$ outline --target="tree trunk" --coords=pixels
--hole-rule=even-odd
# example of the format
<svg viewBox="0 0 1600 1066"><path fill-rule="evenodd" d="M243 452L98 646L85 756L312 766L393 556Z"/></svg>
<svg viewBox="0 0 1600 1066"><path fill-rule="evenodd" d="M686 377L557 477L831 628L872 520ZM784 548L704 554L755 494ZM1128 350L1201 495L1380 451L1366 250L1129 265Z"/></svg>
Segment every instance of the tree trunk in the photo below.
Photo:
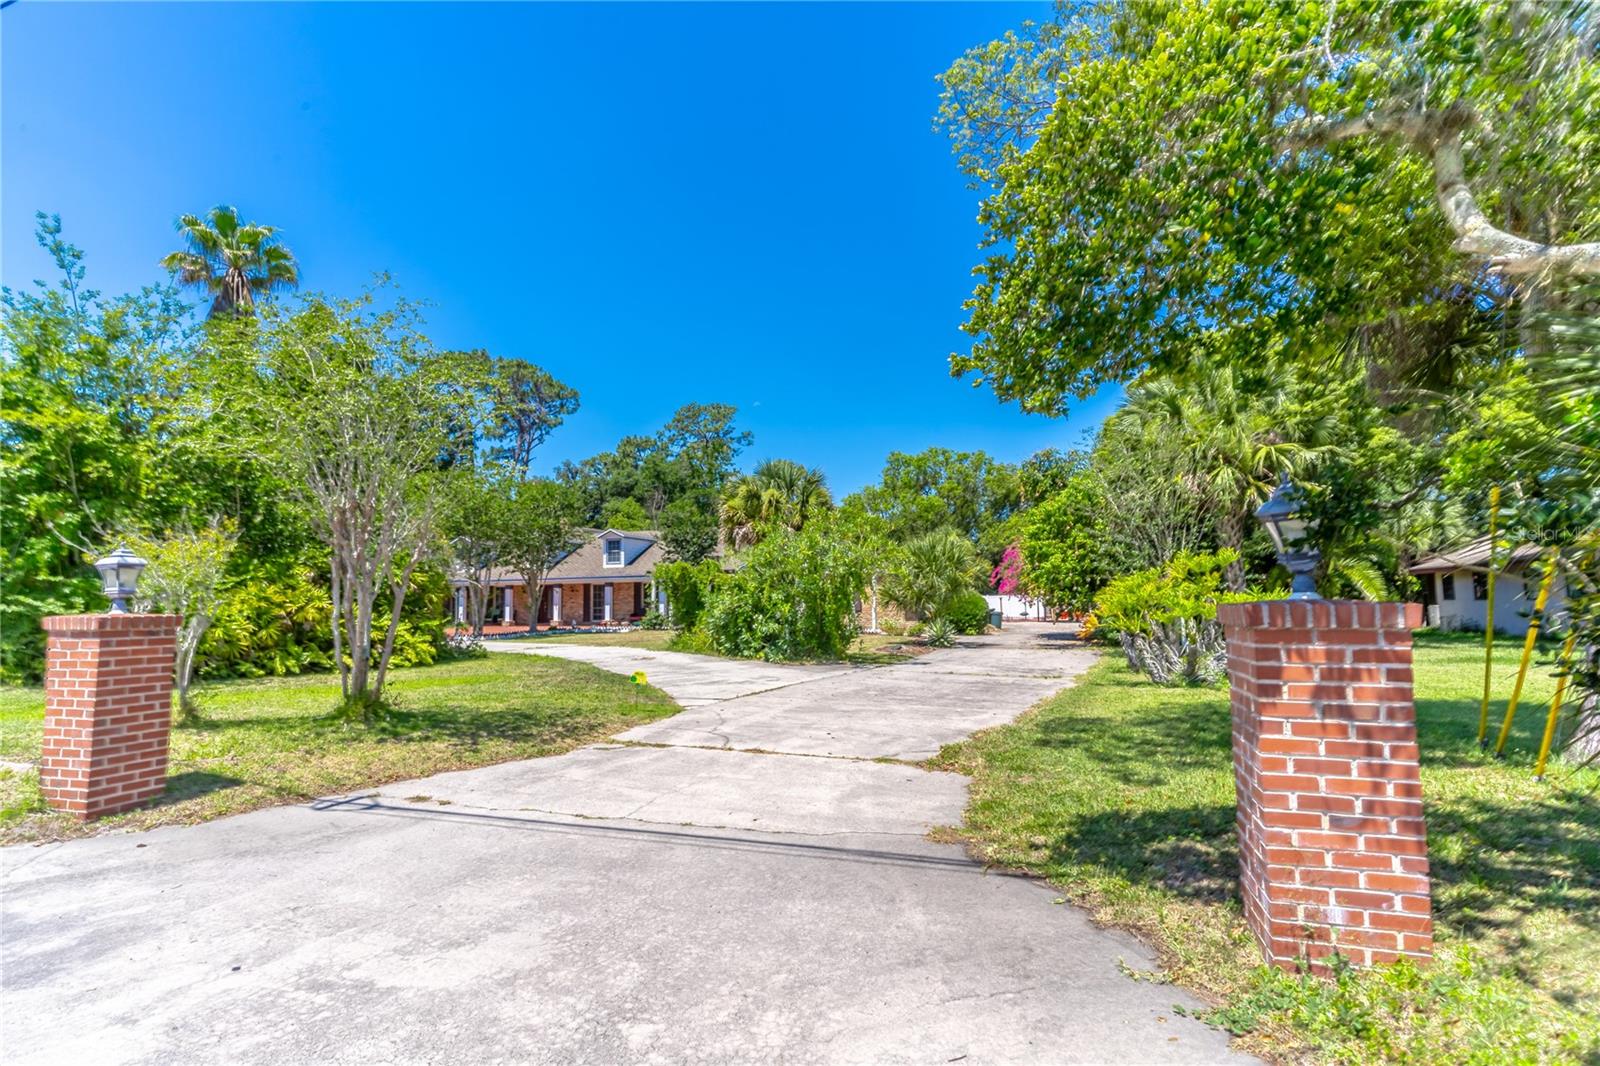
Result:
<svg viewBox="0 0 1600 1066"><path fill-rule="evenodd" d="M342 632L346 616L345 605L345 593L340 573L340 563L336 549L330 557L332 611L330 619L332 633L333 655L340 674L342 696L347 700L350 694L349 673L344 659Z"/></svg>
<svg viewBox="0 0 1600 1066"><path fill-rule="evenodd" d="M351 672L350 697L359 699L368 696L372 645L371 646L372 594L370 590L358 588L355 593L355 609L354 622L350 634Z"/></svg>
<svg viewBox="0 0 1600 1066"><path fill-rule="evenodd" d="M1600 693L1586 692L1577 708L1569 715L1563 729L1570 723L1570 734L1563 737L1558 746L1565 761L1578 765L1600 761ZM1592 666L1600 655L1600 648L1591 647L1586 650L1584 660Z"/></svg>
<svg viewBox="0 0 1600 1066"><path fill-rule="evenodd" d="M493 590L488 571L484 570L479 578L470 589L469 604L469 619L472 635L477 638L482 639L489 605Z"/></svg>
<svg viewBox="0 0 1600 1066"><path fill-rule="evenodd" d="M528 624L528 633L533 635L537 632L539 604L543 582L542 578L525 578L525 589L527 593L530 605ZM552 623L556 620L552 618Z"/></svg>
<svg viewBox="0 0 1600 1066"><path fill-rule="evenodd" d="M1238 510L1225 510L1218 516L1218 525L1219 539L1223 547L1241 551L1243 542L1243 519ZM1227 565L1224 576L1227 589L1232 592L1243 592L1246 586L1242 557Z"/></svg>
<svg viewBox="0 0 1600 1066"><path fill-rule="evenodd" d="M189 694L198 646L211 621L208 615L195 614L186 620L180 638L175 666L175 683L177 688L180 720L191 721L198 718L198 713Z"/></svg>
<svg viewBox="0 0 1600 1066"><path fill-rule="evenodd" d="M409 581L420 560L420 554L414 554L396 581L392 582L391 615L382 645L373 692L374 699L381 699L388 667L401 618L404 600L409 586Z"/></svg>

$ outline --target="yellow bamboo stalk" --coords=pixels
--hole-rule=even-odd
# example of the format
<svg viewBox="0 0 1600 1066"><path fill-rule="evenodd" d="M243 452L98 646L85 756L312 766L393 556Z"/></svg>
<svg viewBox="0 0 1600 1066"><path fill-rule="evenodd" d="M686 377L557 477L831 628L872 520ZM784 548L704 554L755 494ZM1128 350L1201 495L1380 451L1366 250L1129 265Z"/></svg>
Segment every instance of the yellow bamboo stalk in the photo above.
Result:
<svg viewBox="0 0 1600 1066"><path fill-rule="evenodd" d="M1543 616L1544 611L1557 571L1555 560L1556 550L1552 550L1546 557L1547 570L1536 599L1524 644L1519 671L1495 747L1495 758L1502 757L1523 688L1529 664Z"/></svg>
<svg viewBox="0 0 1600 1066"><path fill-rule="evenodd" d="M1491 488L1489 500L1489 552L1486 588L1485 654L1483 686L1478 733L1478 743L1481 750L1487 747L1488 712L1492 683L1492 662L1494 635L1494 615L1496 531L1501 488L1497 485Z"/></svg>
<svg viewBox="0 0 1600 1066"><path fill-rule="evenodd" d="M1551 749L1570 669L1571 659L1577 636L1576 627L1563 644L1557 663L1559 673L1556 690L1553 696L1534 772L1536 780L1540 780L1544 776L1547 760Z"/></svg>

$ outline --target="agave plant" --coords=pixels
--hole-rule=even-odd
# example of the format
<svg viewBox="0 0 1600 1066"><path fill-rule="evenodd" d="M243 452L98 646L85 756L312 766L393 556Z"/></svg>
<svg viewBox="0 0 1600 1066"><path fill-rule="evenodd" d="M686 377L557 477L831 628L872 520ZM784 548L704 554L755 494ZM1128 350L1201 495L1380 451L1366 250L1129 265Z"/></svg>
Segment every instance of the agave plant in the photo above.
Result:
<svg viewBox="0 0 1600 1066"><path fill-rule="evenodd" d="M947 648L954 646L955 632L954 624L950 620L942 618L936 618L924 625L922 633L924 641L928 646L936 648Z"/></svg>

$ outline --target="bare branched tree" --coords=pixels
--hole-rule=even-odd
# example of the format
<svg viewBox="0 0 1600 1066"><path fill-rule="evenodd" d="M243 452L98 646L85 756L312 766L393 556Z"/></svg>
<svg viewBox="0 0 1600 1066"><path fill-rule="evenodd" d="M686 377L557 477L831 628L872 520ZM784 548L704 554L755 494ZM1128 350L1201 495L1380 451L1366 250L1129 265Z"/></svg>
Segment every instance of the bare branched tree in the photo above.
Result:
<svg viewBox="0 0 1600 1066"><path fill-rule="evenodd" d="M215 325L215 402L241 421L241 446L269 465L307 508L316 531L329 550L334 649L347 707L366 715L380 703L407 592L416 568L437 549L436 517L444 482L439 467L462 426L483 424L477 412L462 409L480 402L481 390L451 378L452 363L433 354L409 306L378 312L371 296L351 302L309 298L298 309L262 308L259 320L224 321ZM374 631L384 613L381 634Z"/></svg>

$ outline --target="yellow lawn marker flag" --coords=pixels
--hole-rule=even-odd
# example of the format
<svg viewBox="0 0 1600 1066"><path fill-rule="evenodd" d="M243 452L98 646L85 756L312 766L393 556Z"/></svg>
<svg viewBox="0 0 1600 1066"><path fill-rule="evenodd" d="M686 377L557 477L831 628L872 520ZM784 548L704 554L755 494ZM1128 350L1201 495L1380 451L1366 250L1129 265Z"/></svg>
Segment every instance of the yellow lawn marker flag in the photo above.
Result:
<svg viewBox="0 0 1600 1066"><path fill-rule="evenodd" d="M1536 780L1543 778L1548 757L1550 752L1571 667L1571 659L1578 632L1574 629L1565 642L1558 659L1559 674L1534 772Z"/></svg>
<svg viewBox="0 0 1600 1066"><path fill-rule="evenodd" d="M1494 751L1495 758L1502 757L1522 692L1529 665L1552 586L1558 570L1556 549L1551 549L1546 558L1548 568L1541 584L1529 622L1519 670Z"/></svg>

